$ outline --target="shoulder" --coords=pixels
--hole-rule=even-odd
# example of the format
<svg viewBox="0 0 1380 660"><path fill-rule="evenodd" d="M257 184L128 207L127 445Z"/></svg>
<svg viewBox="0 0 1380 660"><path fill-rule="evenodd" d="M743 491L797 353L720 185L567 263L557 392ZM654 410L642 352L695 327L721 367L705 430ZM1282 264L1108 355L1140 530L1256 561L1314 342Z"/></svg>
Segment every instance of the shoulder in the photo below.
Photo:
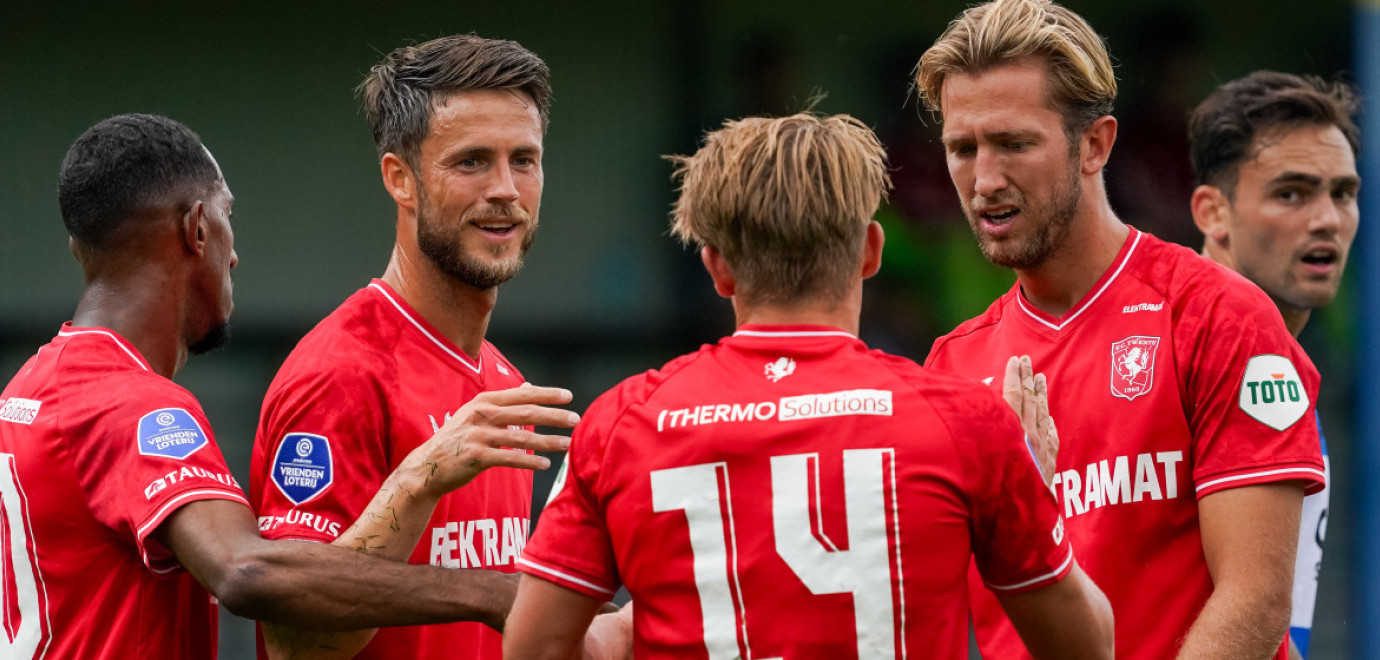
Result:
<svg viewBox="0 0 1380 660"><path fill-rule="evenodd" d="M960 324L952 331L936 339L925 361L926 366L931 365L948 351L960 348L971 340L981 338L998 326L1003 318L1005 307L1010 303L1015 288L1013 287L991 303L984 312Z"/></svg>
<svg viewBox="0 0 1380 660"><path fill-rule="evenodd" d="M624 410L631 406L647 403L669 382L683 379L692 375L686 369L716 348L712 345L705 345L698 351L675 358L657 369L649 370L625 379L596 399L589 409L589 415L608 416Z"/></svg>
<svg viewBox="0 0 1380 660"><path fill-rule="evenodd" d="M1180 320L1225 323L1237 322L1239 314L1258 314L1277 315L1277 310L1267 295L1251 282L1237 273L1186 247L1163 241L1149 234L1142 233L1143 243L1140 249L1144 251L1134 263L1132 275L1144 284L1160 292L1175 310L1179 312Z"/></svg>
<svg viewBox="0 0 1380 660"><path fill-rule="evenodd" d="M868 354L908 387L909 392L922 406L936 416L956 437L988 432L995 422L999 427L1009 420L1009 407L987 386L977 381L947 373L928 366L921 366L908 359L872 349Z"/></svg>
<svg viewBox="0 0 1380 660"><path fill-rule="evenodd" d="M365 289L354 294L304 336L292 350L280 368L269 388L265 403L266 409L275 400L303 391L347 393L353 396L378 391L397 369L395 348L399 334L399 327L394 317L381 313L379 302Z"/></svg>

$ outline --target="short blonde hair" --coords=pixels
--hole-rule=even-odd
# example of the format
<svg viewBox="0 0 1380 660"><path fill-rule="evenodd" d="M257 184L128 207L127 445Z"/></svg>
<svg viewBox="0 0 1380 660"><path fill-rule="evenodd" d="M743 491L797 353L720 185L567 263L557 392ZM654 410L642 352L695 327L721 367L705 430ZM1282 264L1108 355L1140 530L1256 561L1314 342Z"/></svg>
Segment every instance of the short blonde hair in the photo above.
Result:
<svg viewBox="0 0 1380 660"><path fill-rule="evenodd" d="M812 297L840 301L856 275L867 225L890 187L884 150L874 133L857 119L846 115L822 116L804 113L782 118L760 117L726 121L722 129L708 133L702 146L693 157L668 156L675 166L673 177L681 180L680 195L673 209L671 232L685 243L713 246L726 258L738 283L736 296L751 304L793 304Z"/></svg>
<svg viewBox="0 0 1380 660"><path fill-rule="evenodd" d="M941 93L946 76L952 73L977 74L992 68L1025 59L1041 60L1048 66L1051 99L1064 119L1065 131L1072 138L1082 132L1097 118L1111 113L1117 93L1117 84L1109 56L1102 39L1082 17L1062 6L1046 0L994 0L987 3L969 8L952 21L936 42L922 55L916 70L916 88L926 106L943 116Z"/></svg>

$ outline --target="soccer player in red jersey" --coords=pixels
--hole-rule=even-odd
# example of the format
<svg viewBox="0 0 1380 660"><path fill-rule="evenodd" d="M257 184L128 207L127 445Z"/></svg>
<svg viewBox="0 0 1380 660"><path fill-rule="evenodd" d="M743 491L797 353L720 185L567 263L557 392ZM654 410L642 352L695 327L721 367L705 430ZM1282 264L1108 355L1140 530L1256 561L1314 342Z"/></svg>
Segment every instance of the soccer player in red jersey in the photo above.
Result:
<svg viewBox="0 0 1380 660"><path fill-rule="evenodd" d="M919 61L916 84L928 106L942 115L942 138L951 175L980 248L990 261L1016 270L1017 283L985 312L937 340L925 364L994 386L1009 355L1023 355L1048 378L1049 402L1061 441L1056 467L1047 474L1086 572L1104 589L1116 614L1117 654L1124 658L1284 658L1291 580L1302 497L1325 485L1313 413L1319 375L1291 337L1269 299L1244 279L1184 248L1163 242L1121 223L1108 204L1102 176L1118 127L1110 114L1117 86L1102 40L1080 16L1045 0L999 0L971 8L959 16ZM972 582L977 638L986 658L1023 658L1020 641L987 590Z"/></svg>
<svg viewBox="0 0 1380 660"><path fill-rule="evenodd" d="M544 446L529 443L531 421L495 419L493 403L562 404L570 402L569 392L525 386L521 373L484 337L499 285L517 273L536 230L543 176L541 159L550 93L545 62L516 43L466 35L446 37L395 50L374 67L360 88L379 152L383 184L397 205L396 241L386 272L353 295L301 340L279 371L265 398L252 456L250 492L265 537L329 543L397 561L445 567L491 593L493 607L469 622L328 634L264 624L262 653L316 658L498 658L501 626L516 589L515 564L528 536L533 470L548 466L548 459L513 449L557 449L564 438L543 435ZM431 437L494 424L509 425L508 437L477 436L469 448L502 456L461 488L437 497L418 497L415 488L388 476ZM571 426L576 415L552 410L539 425Z"/></svg>
<svg viewBox="0 0 1380 660"><path fill-rule="evenodd" d="M1359 108L1355 93L1346 84L1327 84L1320 79L1270 71L1260 71L1220 86L1194 110L1190 124L1191 158L1199 185L1191 198L1194 221L1206 237L1202 254L1250 279L1268 294L1280 312L1290 333L1297 338L1315 308L1326 306L1335 298L1359 221L1357 194L1361 185L1356 165L1360 133L1352 118ZM1314 613L1328 509L1328 489L1305 497L1295 565L1290 632L1292 658L1306 657ZM1326 441L1320 444L1327 465Z"/></svg>
<svg viewBox="0 0 1380 660"><path fill-rule="evenodd" d="M231 271L238 263L229 219L233 198L215 161L194 133L174 120L150 115L120 115L94 125L73 144L62 164L58 199L72 248L87 282L72 320L25 364L0 396L0 601L0 657L13 660L46 659L211 658L216 654L216 597L236 614L325 630L473 619L506 605L507 599L450 571L381 560L344 549L262 539L247 501L232 477L196 398L170 380L189 357L225 341L232 305ZM500 426L441 435L412 454L395 476L422 498L473 475L472 461L457 455L475 432L523 446L548 444L540 437L529 443ZM491 405L500 424L524 424L569 412L551 409L543 416ZM491 461L513 453L494 449Z"/></svg>
<svg viewBox="0 0 1380 660"><path fill-rule="evenodd" d="M696 245L718 292L733 301L738 329L732 336L620 384L591 405L573 439L566 479L519 564L524 574L505 632L506 658L568 658L599 604L624 584L634 597L634 652L637 656L700 658L966 658L968 645L965 571L972 556L1039 658L1111 657L1111 611L1075 561L1052 498L1022 438L1022 426L1002 401L979 385L921 368L911 361L869 349L857 338L863 281L878 270L884 234L872 217L888 184L883 150L870 130L851 117L802 115L729 121L691 158L676 158L683 184L672 230Z"/></svg>

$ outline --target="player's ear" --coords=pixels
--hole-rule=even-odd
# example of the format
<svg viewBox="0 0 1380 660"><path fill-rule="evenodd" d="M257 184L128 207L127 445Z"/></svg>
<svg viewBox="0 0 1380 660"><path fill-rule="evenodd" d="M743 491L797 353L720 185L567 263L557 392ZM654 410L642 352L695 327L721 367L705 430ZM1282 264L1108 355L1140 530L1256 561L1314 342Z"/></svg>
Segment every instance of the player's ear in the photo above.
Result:
<svg viewBox="0 0 1380 660"><path fill-rule="evenodd" d="M1083 134L1080 140L1080 170L1083 175L1093 175L1101 171L1109 159L1117 134L1117 120L1108 114L1096 119Z"/></svg>
<svg viewBox="0 0 1380 660"><path fill-rule="evenodd" d="M880 223L872 219L868 224L865 236L861 266L861 278L866 279L872 277L880 270L885 239L884 231Z"/></svg>
<svg viewBox="0 0 1380 660"><path fill-rule="evenodd" d="M1200 185L1193 192L1190 201L1190 207L1195 225L1203 234L1209 247L1213 245L1226 246L1229 236L1230 201L1219 187L1208 185Z"/></svg>
<svg viewBox="0 0 1380 660"><path fill-rule="evenodd" d="M732 298L736 292L736 281L731 268L724 256L714 246L706 245L701 250L701 259L713 282L717 293L724 298Z"/></svg>
<svg viewBox="0 0 1380 660"><path fill-rule="evenodd" d="M184 247L191 253L199 257L204 256L208 235L207 221L204 202L200 200L192 201L190 208L178 219L177 226L179 237Z"/></svg>
<svg viewBox="0 0 1380 660"><path fill-rule="evenodd" d="M417 207L417 196L416 177L411 167L400 157L394 153L390 152L385 154L380 161L381 174L385 188L398 206L404 208L415 211Z"/></svg>

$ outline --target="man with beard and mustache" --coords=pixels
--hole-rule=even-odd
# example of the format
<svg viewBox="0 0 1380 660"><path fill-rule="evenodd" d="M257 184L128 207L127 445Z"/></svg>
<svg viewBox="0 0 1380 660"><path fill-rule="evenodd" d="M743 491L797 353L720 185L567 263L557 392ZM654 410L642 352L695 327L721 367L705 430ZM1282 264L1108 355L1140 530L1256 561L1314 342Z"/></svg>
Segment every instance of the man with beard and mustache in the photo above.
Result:
<svg viewBox="0 0 1380 660"><path fill-rule="evenodd" d="M1125 658L1284 658L1293 566L1302 497L1323 488L1324 477L1313 413L1319 375L1293 340L1268 297L1230 270L1123 224L1108 204L1102 174L1116 137L1117 121L1110 115L1117 86L1103 41L1081 17L1047 0L998 0L965 10L920 59L915 82L926 104L940 116L949 170L981 249L990 261L1015 269L1017 283L983 313L936 341L925 364L977 379L998 390L1009 355L1019 355L1047 378L1050 412L1059 425L1057 454L1037 443L1080 563L1110 599L1116 616L1117 656ZM985 657L1024 657L1020 641L990 593L970 579L976 635Z"/></svg>
<svg viewBox="0 0 1380 660"><path fill-rule="evenodd" d="M396 241L385 273L355 294L305 336L287 359L266 394L252 457L250 492L264 536L326 542L398 561L460 569L494 594L493 607L466 623L323 634L267 624L261 627L264 655L304 657L430 658L499 658L500 629L517 587L512 573L526 540L531 508L532 470L548 467L549 460L519 449L564 448L567 438L548 436L546 448L521 441L532 425L573 426L576 414L553 409L539 419L523 418L529 408L570 403L568 391L533 387L484 337L500 284L516 274L535 233L543 179L541 156L550 94L547 65L517 43L468 35L446 37L393 51L373 68L359 88L379 153L383 183L397 207ZM424 493L425 472L410 480L389 476L410 451L436 434L452 434L463 428L481 431L463 449L475 466L468 482L437 498Z"/></svg>
<svg viewBox="0 0 1380 660"><path fill-rule="evenodd" d="M1313 310L1328 305L1335 299L1359 221L1357 196L1361 183L1356 166L1360 133L1352 118L1359 108L1355 92L1344 83L1328 84L1320 79L1270 71L1260 71L1222 85L1196 108L1190 121L1191 159L1199 184L1190 201L1195 222L1205 236L1203 255L1236 271L1262 288L1276 304L1291 334L1299 336ZM1328 514L1329 489L1305 497L1295 568L1291 625L1292 657L1307 656ZM1326 465L1326 446L1319 423L1321 447Z"/></svg>
<svg viewBox="0 0 1380 660"><path fill-rule="evenodd" d="M4 595L0 658L210 658L216 653L217 598L236 614L324 630L501 618L511 584L504 575L470 576L429 566L415 566L308 543L265 540L194 396L170 380L189 357L224 342L233 305L231 272L238 265L230 219L233 197L214 158L190 129L166 117L132 113L103 120L78 137L62 163L57 196L70 247L85 274L85 287L72 319L24 365L0 395L0 587ZM450 425L402 461L393 477L406 482L428 474L431 483L413 489L419 497L433 497L472 477L476 467L459 453L476 433L524 447L549 448L561 442L531 433ZM566 410L536 407L497 410L519 425L570 421Z"/></svg>

